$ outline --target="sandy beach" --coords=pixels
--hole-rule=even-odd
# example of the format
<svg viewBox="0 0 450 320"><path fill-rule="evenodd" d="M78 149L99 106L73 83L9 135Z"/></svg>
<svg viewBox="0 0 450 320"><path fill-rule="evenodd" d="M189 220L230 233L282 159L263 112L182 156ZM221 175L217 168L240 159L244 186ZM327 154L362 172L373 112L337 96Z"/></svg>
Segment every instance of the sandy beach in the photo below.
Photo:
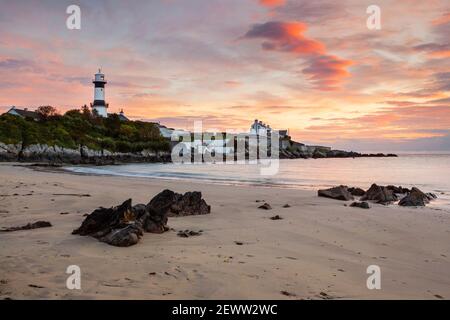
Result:
<svg viewBox="0 0 450 320"><path fill-rule="evenodd" d="M373 204L369 210L344 206L346 202L316 197L316 191L258 187L228 186L154 179L81 175L59 172L37 171L26 167L0 163L0 228L22 225L40 220L51 221L52 227L32 230L0 233L0 298L23 299L325 299L450 299L450 211L434 208L406 208ZM85 215L100 206L116 206L131 197L134 204L145 203L165 188L178 192L201 191L205 200L212 206L210 215L169 218L169 227L174 229L163 234L145 234L140 243L128 248L112 247L93 238L71 235L72 230L79 227ZM81 290L66 289L66 267L77 264L81 269ZM377 264L381 269L381 290L368 290L366 267ZM201 236L185 238L177 237L177 230L204 230ZM261 210L256 200L264 200L272 206L272 210ZM270 220L273 215L280 215L283 220ZM291 208L282 208L287 203Z"/></svg>

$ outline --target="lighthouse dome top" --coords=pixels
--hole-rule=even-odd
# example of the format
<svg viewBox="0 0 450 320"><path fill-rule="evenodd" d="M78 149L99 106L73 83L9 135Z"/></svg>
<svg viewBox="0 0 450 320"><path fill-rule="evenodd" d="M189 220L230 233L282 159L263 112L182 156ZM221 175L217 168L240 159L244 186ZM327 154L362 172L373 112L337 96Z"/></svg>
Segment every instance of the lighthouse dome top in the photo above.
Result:
<svg viewBox="0 0 450 320"><path fill-rule="evenodd" d="M102 82L106 83L105 76L101 69L100 70L99 68L98 73L95 74L95 77L94 82Z"/></svg>

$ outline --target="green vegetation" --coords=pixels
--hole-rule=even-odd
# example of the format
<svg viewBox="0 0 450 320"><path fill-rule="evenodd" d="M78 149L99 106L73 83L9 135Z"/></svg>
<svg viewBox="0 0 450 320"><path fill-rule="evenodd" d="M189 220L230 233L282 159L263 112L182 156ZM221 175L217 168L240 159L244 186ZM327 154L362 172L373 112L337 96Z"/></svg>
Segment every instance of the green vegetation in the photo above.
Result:
<svg viewBox="0 0 450 320"><path fill-rule="evenodd" d="M23 142L24 146L35 144L46 144L50 146L58 146L75 149L82 145L95 150L105 149L114 152L138 152L143 150L166 151L170 150L170 143L160 135L158 128L155 124L141 121L121 121L116 113L107 118L95 117L86 105L80 110L75 109L67 112L63 115L59 115L53 107L45 106L38 109L41 120L25 119L17 116L6 114L0 116L0 143L13 144Z"/></svg>

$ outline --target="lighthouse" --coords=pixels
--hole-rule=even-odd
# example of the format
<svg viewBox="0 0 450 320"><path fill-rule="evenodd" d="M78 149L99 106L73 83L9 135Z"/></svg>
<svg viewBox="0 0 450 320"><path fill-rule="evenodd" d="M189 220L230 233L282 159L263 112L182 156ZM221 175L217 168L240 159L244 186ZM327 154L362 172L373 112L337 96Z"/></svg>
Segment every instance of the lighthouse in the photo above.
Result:
<svg viewBox="0 0 450 320"><path fill-rule="evenodd" d="M108 104L106 104L105 99L105 84L108 82L105 80L105 76L102 72L100 68L98 72L98 73L95 74L95 77L93 81L94 85L94 101L91 105L93 112L95 112L98 116L103 117L108 117L107 108L108 108Z"/></svg>

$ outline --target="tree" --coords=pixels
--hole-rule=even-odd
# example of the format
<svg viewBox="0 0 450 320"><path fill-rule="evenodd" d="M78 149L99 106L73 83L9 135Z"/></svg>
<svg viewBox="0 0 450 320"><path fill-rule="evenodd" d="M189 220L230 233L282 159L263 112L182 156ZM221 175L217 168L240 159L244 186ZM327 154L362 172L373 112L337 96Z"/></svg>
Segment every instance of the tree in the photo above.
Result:
<svg viewBox="0 0 450 320"><path fill-rule="evenodd" d="M81 117L81 113L80 110L76 109L73 109L68 111L63 115L67 116L72 117Z"/></svg>
<svg viewBox="0 0 450 320"><path fill-rule="evenodd" d="M120 132L121 125L121 121L118 115L116 114L112 114L110 117L103 119L103 122L105 126L108 131L109 135L113 137L118 137Z"/></svg>
<svg viewBox="0 0 450 320"><path fill-rule="evenodd" d="M121 136L127 140L133 140L133 137L137 134L138 130L133 126L125 124L122 124L119 130Z"/></svg>
<svg viewBox="0 0 450 320"><path fill-rule="evenodd" d="M37 108L36 113L39 114L40 117L45 120L49 119L50 117L57 116L58 114L57 109L51 106L41 106Z"/></svg>
<svg viewBox="0 0 450 320"><path fill-rule="evenodd" d="M137 127L139 131L138 132L139 138L141 141L158 140L159 140L161 136L160 133L159 129L157 128L155 124L146 122L136 121L135 124Z"/></svg>
<svg viewBox="0 0 450 320"><path fill-rule="evenodd" d="M81 113L82 113L84 118L88 120L92 119L93 115L91 112L91 111L87 105L85 104L81 109Z"/></svg>

